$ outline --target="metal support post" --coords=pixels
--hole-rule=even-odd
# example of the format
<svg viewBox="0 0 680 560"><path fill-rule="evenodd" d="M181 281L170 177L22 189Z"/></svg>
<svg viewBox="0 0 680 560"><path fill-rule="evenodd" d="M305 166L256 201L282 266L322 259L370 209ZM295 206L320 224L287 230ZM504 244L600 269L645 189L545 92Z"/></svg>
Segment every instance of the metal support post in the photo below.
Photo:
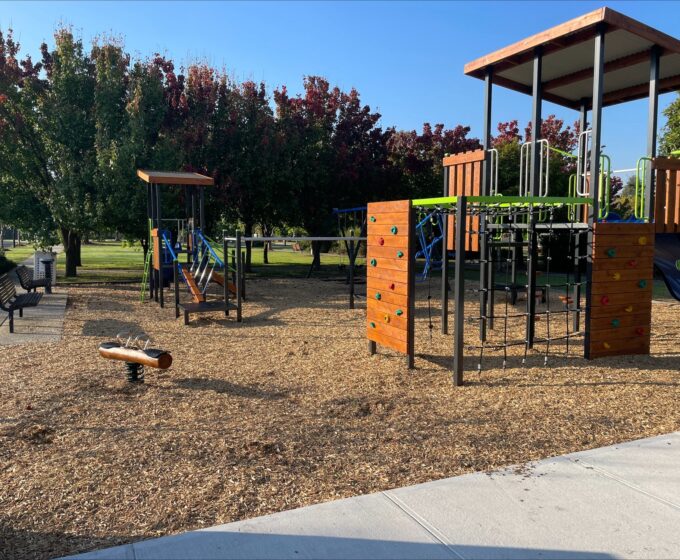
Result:
<svg viewBox="0 0 680 560"><path fill-rule="evenodd" d="M460 387L463 383L464 361L464 277L466 226L467 203L467 196L458 197L456 209L455 239L454 298L454 346L453 384Z"/></svg>

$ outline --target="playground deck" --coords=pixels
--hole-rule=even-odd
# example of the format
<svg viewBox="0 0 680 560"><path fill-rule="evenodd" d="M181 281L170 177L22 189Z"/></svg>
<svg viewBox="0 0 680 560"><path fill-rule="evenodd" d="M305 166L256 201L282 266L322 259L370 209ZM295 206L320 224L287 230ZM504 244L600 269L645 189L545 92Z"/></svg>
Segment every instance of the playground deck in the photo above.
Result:
<svg viewBox="0 0 680 560"><path fill-rule="evenodd" d="M200 316L186 328L171 310L137 301L138 286L70 288L63 340L57 343L9 347L3 351L3 383L0 387L0 540L9 558L49 558L217 525L323 502L492 469L680 430L677 315L680 306L674 301L654 302L651 356L606 358L590 362L578 357L550 357L546 368L542 352L529 355L527 367L521 365L523 349L513 347L504 371L499 354L486 356L480 376L472 359L466 377L470 384L456 389L450 383L451 338L438 334L438 290L433 288L434 330L428 332L427 281L417 285L415 370L408 371L403 357L385 349L370 357L365 340L365 311L346 309L346 285L326 280L250 280L242 325L220 314ZM148 372L145 385L129 385L120 365L98 357L97 345L125 329L143 330L154 336L156 346L172 351L173 367L165 372ZM479 298L472 290L467 295L472 307ZM470 340L475 340L477 326L471 323Z"/></svg>

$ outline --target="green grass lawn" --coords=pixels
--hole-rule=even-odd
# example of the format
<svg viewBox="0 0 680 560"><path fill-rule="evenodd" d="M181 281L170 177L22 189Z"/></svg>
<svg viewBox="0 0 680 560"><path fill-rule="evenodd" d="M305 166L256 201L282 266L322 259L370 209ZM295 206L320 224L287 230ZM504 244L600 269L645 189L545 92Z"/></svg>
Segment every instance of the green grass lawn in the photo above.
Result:
<svg viewBox="0 0 680 560"><path fill-rule="evenodd" d="M140 245L124 246L120 242L108 241L83 244L81 248L82 267L78 267L78 275L74 278L64 278L65 264L65 254L61 253L57 258L57 270L58 282L64 284L96 282L122 282L141 281L144 265L142 249Z"/></svg>
<svg viewBox="0 0 680 560"><path fill-rule="evenodd" d="M32 245L18 245L13 248L5 248L5 254L6 258L12 261L17 264L19 264L24 260L32 256L35 250Z"/></svg>

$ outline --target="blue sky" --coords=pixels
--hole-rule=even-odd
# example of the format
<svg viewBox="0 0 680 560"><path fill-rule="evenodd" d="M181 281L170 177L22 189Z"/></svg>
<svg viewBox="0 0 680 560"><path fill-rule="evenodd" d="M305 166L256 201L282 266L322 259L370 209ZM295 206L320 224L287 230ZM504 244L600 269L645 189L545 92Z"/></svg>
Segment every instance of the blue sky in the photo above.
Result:
<svg viewBox="0 0 680 560"><path fill-rule="evenodd" d="M52 43L52 32L60 22L71 24L87 43L102 32L122 37L129 53L142 57L159 51L168 54L178 65L203 60L241 79L264 80L271 88L284 84L293 92L300 91L303 75L319 74L343 88L357 87L364 101L383 115L382 125L408 129L421 129L422 122L471 125L473 135L481 134L482 82L462 75L464 63L532 34L605 5L601 2L306 2L52 2L3 2L0 6L0 28L13 27L24 51L37 55L40 42ZM632 167L646 149L646 99L605 109L603 139L615 169ZM609 6L672 35L680 18L680 2L609 2ZM530 117L530 97L495 87L493 122L517 118L524 124ZM577 113L546 102L543 116L553 113L571 123L577 118ZM661 96L662 109L674 98L674 93Z"/></svg>

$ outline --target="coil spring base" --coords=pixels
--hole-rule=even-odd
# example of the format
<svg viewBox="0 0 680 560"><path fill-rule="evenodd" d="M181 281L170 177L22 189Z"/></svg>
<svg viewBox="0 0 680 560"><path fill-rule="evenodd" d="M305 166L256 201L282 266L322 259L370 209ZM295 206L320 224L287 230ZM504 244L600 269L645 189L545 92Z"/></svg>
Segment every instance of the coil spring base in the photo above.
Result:
<svg viewBox="0 0 680 560"><path fill-rule="evenodd" d="M129 382L134 383L144 383L144 366L140 364L136 363L129 362L125 362L127 378Z"/></svg>

